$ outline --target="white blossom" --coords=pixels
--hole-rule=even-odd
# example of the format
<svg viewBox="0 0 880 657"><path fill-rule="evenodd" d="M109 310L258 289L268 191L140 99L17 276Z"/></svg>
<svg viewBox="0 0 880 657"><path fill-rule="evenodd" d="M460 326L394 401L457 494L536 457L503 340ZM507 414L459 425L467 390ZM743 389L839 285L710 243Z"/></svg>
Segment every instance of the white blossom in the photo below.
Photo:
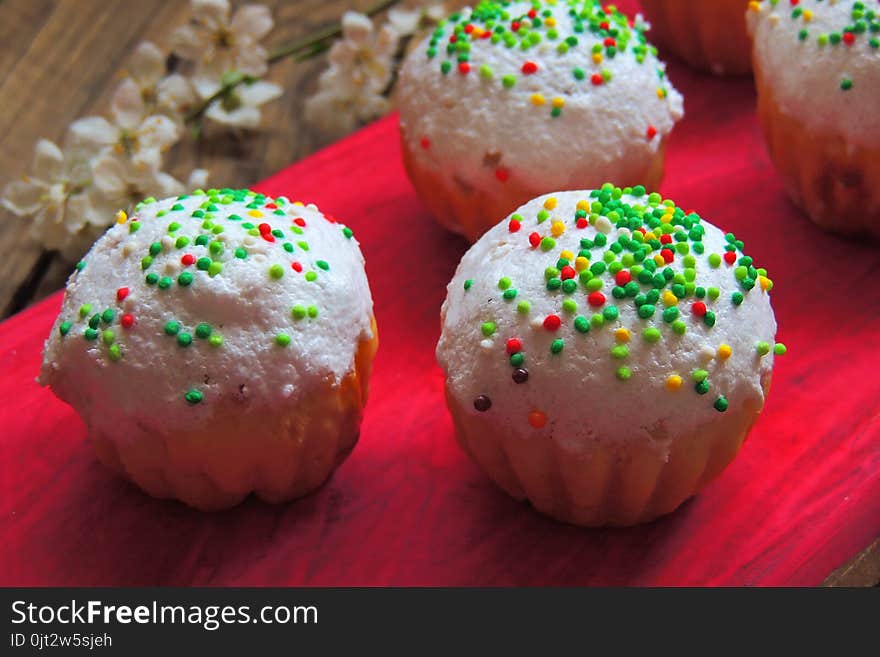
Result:
<svg viewBox="0 0 880 657"><path fill-rule="evenodd" d="M260 106L281 96L283 91L281 87L273 83L259 80L254 82L245 82L240 84L210 105L205 114L206 118L221 124L238 128L253 129L259 127L261 116Z"/></svg>
<svg viewBox="0 0 880 657"><path fill-rule="evenodd" d="M330 66L319 78L317 93L305 102L305 114L308 121L328 134L339 135L351 131L359 124L381 116L390 109L390 102L382 95L390 82L393 70L393 57L398 47L399 35L394 29L386 25L377 31L367 16L354 12L347 12L342 18L343 36L334 44L328 55Z"/></svg>
<svg viewBox="0 0 880 657"><path fill-rule="evenodd" d="M183 117L194 105L197 99L194 87L187 78L179 74L166 75L165 54L152 42L142 42L135 49L130 58L126 77L116 90L112 102L114 106L125 108L139 121L153 113L163 114L178 122L182 121Z"/></svg>
<svg viewBox="0 0 880 657"><path fill-rule="evenodd" d="M181 194L185 190L182 183L150 162L134 160L111 152L105 152L93 162L93 186L89 192L91 204L103 215L105 224L111 223L116 212L121 209L128 211L145 198L151 196L158 198Z"/></svg>
<svg viewBox="0 0 880 657"><path fill-rule="evenodd" d="M0 204L14 214L21 217L30 217L27 229L33 239L48 249L61 251L68 259L78 257L99 231L100 222L85 191L90 183L90 172L86 158L80 152L73 150L64 153L53 141L42 139L37 142L30 174L17 181L8 184L0 197Z"/></svg>
<svg viewBox="0 0 880 657"><path fill-rule="evenodd" d="M236 72L253 77L261 77L268 69L268 53L259 42L272 28L274 23L269 9L263 5L241 5L230 19L230 6L228 0L191 0L191 22L175 30L171 36L174 52L179 56L196 64L196 71L192 80L201 98L208 98L220 89L223 76L231 72Z"/></svg>
<svg viewBox="0 0 880 657"><path fill-rule="evenodd" d="M111 111L115 124L100 116L86 117L73 122L69 128L67 142L71 147L97 155L106 150L111 150L118 155L124 155L135 161L158 167L161 162L162 153L179 140L179 126L166 116L160 115L152 115L145 118L140 117L137 106L129 106L116 97L111 107Z"/></svg>

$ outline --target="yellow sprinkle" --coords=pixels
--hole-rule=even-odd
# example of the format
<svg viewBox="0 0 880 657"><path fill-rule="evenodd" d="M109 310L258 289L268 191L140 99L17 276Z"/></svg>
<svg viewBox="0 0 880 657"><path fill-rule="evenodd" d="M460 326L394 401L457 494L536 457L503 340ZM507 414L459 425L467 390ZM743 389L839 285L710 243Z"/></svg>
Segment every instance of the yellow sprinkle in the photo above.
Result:
<svg viewBox="0 0 880 657"><path fill-rule="evenodd" d="M545 19L545 25L548 27L555 27L556 23L556 21L554 17L549 17Z"/></svg>
<svg viewBox="0 0 880 657"><path fill-rule="evenodd" d="M732 350L730 346L726 344L723 344L718 347L717 351L717 355L719 359L725 360L729 358L732 354Z"/></svg>
<svg viewBox="0 0 880 657"><path fill-rule="evenodd" d="M557 206L557 199L554 197L548 197L544 202L544 208L548 210L554 210Z"/></svg>
<svg viewBox="0 0 880 657"><path fill-rule="evenodd" d="M667 377L665 384L666 389L670 391L676 391L680 389L682 385L682 379L678 374L674 374Z"/></svg>
<svg viewBox="0 0 880 657"><path fill-rule="evenodd" d="M538 93L535 93L530 96L530 100L533 105L538 106L543 106L546 101L542 94Z"/></svg>
<svg viewBox="0 0 880 657"><path fill-rule="evenodd" d="M127 220L127 214L124 210L120 210L116 213L115 217L116 221L118 224L122 224L126 222Z"/></svg>
<svg viewBox="0 0 880 657"><path fill-rule="evenodd" d="M574 254L569 250L568 251L567 249L560 252L560 258L564 258L570 261L574 258Z"/></svg>
<svg viewBox="0 0 880 657"><path fill-rule="evenodd" d="M589 267L589 261L586 257L580 256L575 260L575 268L578 273Z"/></svg>
<svg viewBox="0 0 880 657"><path fill-rule="evenodd" d="M564 98L557 96L552 99L552 106L555 108L561 108L565 105L565 101Z"/></svg>
<svg viewBox="0 0 880 657"><path fill-rule="evenodd" d="M630 333L628 329L622 327L617 329L614 331L616 341L620 343L626 343L630 341Z"/></svg>
<svg viewBox="0 0 880 657"><path fill-rule="evenodd" d="M260 211L255 209L251 209L248 213L250 217L259 218L263 217L263 213Z"/></svg>
<svg viewBox="0 0 880 657"><path fill-rule="evenodd" d="M592 59L595 64L599 64L603 61L603 57L601 53L596 53L592 54Z"/></svg>
<svg viewBox="0 0 880 657"><path fill-rule="evenodd" d="M558 220L554 220L551 224L551 233L554 237L558 237L562 235L565 231L565 225L562 221Z"/></svg>
<svg viewBox="0 0 880 657"><path fill-rule="evenodd" d="M657 238L653 232L648 232L644 234L644 240L647 241Z"/></svg>
<svg viewBox="0 0 880 657"><path fill-rule="evenodd" d="M749 11L757 12L761 12L761 7L760 3L756 0L751 0L749 3L748 7Z"/></svg>
<svg viewBox="0 0 880 657"><path fill-rule="evenodd" d="M294 201L292 204L292 205L297 206L304 206L304 203L300 201Z"/></svg>
<svg viewBox="0 0 880 657"><path fill-rule="evenodd" d="M763 291L768 291L772 289L773 285L772 280L764 276L759 276L758 278L760 286Z"/></svg>
<svg viewBox="0 0 880 657"><path fill-rule="evenodd" d="M656 93L658 98L663 100L666 96L666 91L662 88L657 88Z"/></svg>
<svg viewBox="0 0 880 657"><path fill-rule="evenodd" d="M666 263L662 255L656 254L653 258L655 264L659 266L662 266Z"/></svg>
<svg viewBox="0 0 880 657"><path fill-rule="evenodd" d="M804 22L809 22L811 21L813 17L813 13L811 10L805 9L802 14Z"/></svg>
<svg viewBox="0 0 880 657"><path fill-rule="evenodd" d="M677 305L679 300L677 296L669 290L663 292L662 298L664 305L669 306Z"/></svg>
<svg viewBox="0 0 880 657"><path fill-rule="evenodd" d="M585 211L589 211L591 206L590 207L590 202L586 200L579 200L576 206L576 209Z"/></svg>

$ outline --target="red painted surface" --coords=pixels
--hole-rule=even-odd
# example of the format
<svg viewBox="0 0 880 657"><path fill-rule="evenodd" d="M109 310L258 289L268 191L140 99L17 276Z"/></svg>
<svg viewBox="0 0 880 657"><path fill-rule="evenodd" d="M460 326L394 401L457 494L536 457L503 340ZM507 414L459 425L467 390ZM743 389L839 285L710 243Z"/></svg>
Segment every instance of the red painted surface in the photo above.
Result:
<svg viewBox="0 0 880 657"><path fill-rule="evenodd" d="M42 344L61 300L57 295L0 325L0 584L65 585L576 585L765 584L813 585L880 533L880 262L877 247L833 237L814 228L790 205L766 155L755 118L751 81L708 78L671 65L671 78L687 97L687 115L670 140L664 193L745 240L748 253L768 269L775 282L773 300L788 355L778 360L768 404L739 458L715 483L672 515L646 526L623 530L586 530L554 523L502 494L458 451L443 401L442 378L433 356L445 286L467 244L433 224L404 176L393 118L374 125L259 184L261 191L311 201L353 227L366 255L381 339L361 440L351 457L319 492L297 502L274 506L250 500L230 511L206 515L174 502L151 499L95 462L82 425L71 410L35 384Z"/></svg>

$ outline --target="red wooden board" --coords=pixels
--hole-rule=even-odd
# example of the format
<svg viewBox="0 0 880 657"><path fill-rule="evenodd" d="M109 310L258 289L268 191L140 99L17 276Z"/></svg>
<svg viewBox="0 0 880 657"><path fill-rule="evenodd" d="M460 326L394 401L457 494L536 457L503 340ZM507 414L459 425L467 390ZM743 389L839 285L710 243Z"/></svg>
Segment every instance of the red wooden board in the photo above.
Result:
<svg viewBox="0 0 880 657"><path fill-rule="evenodd" d="M42 344L61 301L58 294L0 325L0 585L720 585L757 584L813 585L880 533L880 353L876 341L880 331L880 258L877 247L836 238L813 227L790 205L767 158L754 114L755 100L750 80L718 80L670 65L672 80L686 95L687 117L672 134L663 193L745 240L750 254L767 267L776 283L772 297L788 355L778 360L767 408L738 459L715 483L672 515L646 526L621 530L586 530L556 523L503 495L458 451L443 401L442 376L432 353L439 333L439 310L448 281L467 244L434 225L404 176L393 116L258 184L260 191L313 201L353 227L363 246L374 296L381 340L360 445L319 492L293 503L274 506L251 500L228 512L204 514L174 502L152 500L95 461L82 425L71 410L35 384Z"/></svg>

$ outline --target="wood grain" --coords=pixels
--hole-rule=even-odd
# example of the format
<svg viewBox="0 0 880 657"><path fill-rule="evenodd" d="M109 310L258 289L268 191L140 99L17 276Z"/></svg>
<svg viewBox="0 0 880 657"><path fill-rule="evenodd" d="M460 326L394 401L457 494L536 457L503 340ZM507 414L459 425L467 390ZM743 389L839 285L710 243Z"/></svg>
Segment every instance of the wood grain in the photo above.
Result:
<svg viewBox="0 0 880 657"><path fill-rule="evenodd" d="M0 187L28 171L35 142L42 137L60 141L69 123L82 116L104 113L133 47L143 40L151 40L166 49L170 30L187 20L188 3L159 0L8 0L0 2L0 125ZM305 62L281 61L273 65L269 78L286 89L282 98L265 106L263 129L243 137L205 140L197 150L191 139L178 145L166 156L166 169L184 180L195 166L209 169L211 184L234 187L251 185L326 144L327 139L309 129L302 117L303 101L314 89L315 81L325 64L323 58ZM0 207L0 314L0 318L9 316L63 286L71 265L43 251L22 233L23 221ZM276 24L266 41L270 49L318 30L337 20L348 9L364 10L374 3L369 0L262 0L273 9Z"/></svg>

